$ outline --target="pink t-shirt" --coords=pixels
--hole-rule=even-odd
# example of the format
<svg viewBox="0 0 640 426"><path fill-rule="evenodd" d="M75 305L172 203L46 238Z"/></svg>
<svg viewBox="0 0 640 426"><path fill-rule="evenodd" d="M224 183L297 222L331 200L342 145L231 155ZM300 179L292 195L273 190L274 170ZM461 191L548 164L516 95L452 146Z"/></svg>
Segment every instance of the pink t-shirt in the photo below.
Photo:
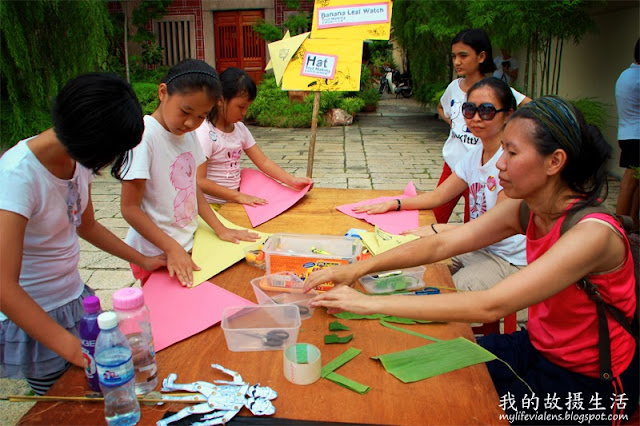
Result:
<svg viewBox="0 0 640 426"><path fill-rule="evenodd" d="M574 372L595 378L599 378L598 322L596 303L588 298L587 293L576 285L572 285L551 297L529 308L528 330L532 344L546 358L555 364ZM631 322L636 308L635 285L632 254L626 236L627 256L622 266L611 272L589 275L590 280L596 285L604 301L620 309ZM607 314L611 345L612 370L615 377L621 374L629 365L634 355L635 339ZM538 239L532 238L535 225L531 215L527 232L527 259L530 264L545 253L560 237L560 230L564 217L558 220L548 234ZM595 212L582 218L598 218L612 225L624 236L624 232L617 221L609 215Z"/></svg>
<svg viewBox="0 0 640 426"><path fill-rule="evenodd" d="M207 178L220 185L233 190L238 190L240 185L240 165L242 152L255 145L256 143L250 132L244 124L240 122L234 124L234 130L230 133L226 133L216 127L206 119L201 126L195 131L201 146L204 154L207 159ZM205 197L209 203L224 203L224 200L205 194Z"/></svg>

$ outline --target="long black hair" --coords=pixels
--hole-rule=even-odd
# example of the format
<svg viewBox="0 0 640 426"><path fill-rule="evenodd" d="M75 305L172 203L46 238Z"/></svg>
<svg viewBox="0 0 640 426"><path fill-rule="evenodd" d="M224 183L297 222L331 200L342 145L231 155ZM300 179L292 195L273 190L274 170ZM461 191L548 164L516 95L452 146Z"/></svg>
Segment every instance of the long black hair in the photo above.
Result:
<svg viewBox="0 0 640 426"><path fill-rule="evenodd" d="M222 95L224 100L228 101L235 97L241 97L246 96L249 101L253 101L257 95L257 88L255 83L247 73L241 69L232 67L226 69L220 74L220 78L222 86ZM216 104L207 117L210 122L214 123L218 114L218 108Z"/></svg>
<svg viewBox="0 0 640 426"><path fill-rule="evenodd" d="M451 45L461 42L468 45L473 48L477 55L484 51L486 55L484 62L480 64L479 71L484 74L492 72L497 69L493 60L492 46L489 37L485 31L481 29L465 29L457 34L452 40Z"/></svg>

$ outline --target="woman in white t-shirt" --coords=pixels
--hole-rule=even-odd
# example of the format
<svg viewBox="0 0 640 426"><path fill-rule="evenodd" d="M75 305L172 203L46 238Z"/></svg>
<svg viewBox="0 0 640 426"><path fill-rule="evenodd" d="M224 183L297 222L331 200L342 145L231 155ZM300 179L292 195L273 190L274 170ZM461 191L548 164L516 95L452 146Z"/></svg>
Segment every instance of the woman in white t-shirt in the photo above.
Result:
<svg viewBox="0 0 640 426"><path fill-rule="evenodd" d="M52 108L53 127L36 136L19 142L0 158L0 302L0 377L25 378L36 394L41 395L72 365L82 368L85 364L78 332L79 323L84 313L83 300L95 292L84 283L78 270L80 251L78 237L107 252L150 271L166 263L163 255L148 257L133 249L95 220L91 194L91 184L94 174L111 163L111 174L120 179L120 171L127 162L127 151L139 143L143 132L142 109L131 86L116 75L94 73L80 76L68 82L59 93Z"/></svg>
<svg viewBox="0 0 640 426"><path fill-rule="evenodd" d="M295 189L301 189L313 183L312 179L305 177L294 177L268 158L259 147L250 132L242 121L257 93L256 85L246 72L237 68L229 68L221 73L222 95L202 125L197 129L196 133L207 161L198 167L197 176L198 185L202 190L208 203L220 204L227 201L254 206L267 204L267 200L240 192L240 162L243 150L256 166L267 175Z"/></svg>
<svg viewBox="0 0 640 426"><path fill-rule="evenodd" d="M501 146L503 126L516 108L516 102L509 86L503 81L491 77L475 83L468 91L468 99L461 108L466 125L482 144L468 151L457 164L453 173L433 191L423 193L413 197L357 207L354 211L375 214L394 210L433 209L444 204L465 190L469 191L471 221L476 219L499 203L508 198L504 193L498 179L498 171L496 164L503 151ZM525 240L524 235L515 235L482 249L453 257L452 273L454 283L458 289L469 290L486 290L526 265ZM426 236L444 232L458 226L453 224L434 224L407 232L422 236Z"/></svg>
<svg viewBox="0 0 640 426"><path fill-rule="evenodd" d="M476 83L495 70L495 65L492 59L492 49L490 39L482 29L470 29L462 31L455 36L451 44L451 57L456 74L460 77L449 84L438 105L438 115L451 126L450 133L443 147L443 157L445 161L438 185L442 184L448 177L465 154L476 146L480 144L479 138L473 135L467 126L461 112L461 108L466 99L468 89ZM438 223L447 223L452 212L461 196L465 196L465 209L464 222L469 221L469 211L468 190L462 192L448 202L434 209L434 213ZM532 100L512 89L518 107Z"/></svg>

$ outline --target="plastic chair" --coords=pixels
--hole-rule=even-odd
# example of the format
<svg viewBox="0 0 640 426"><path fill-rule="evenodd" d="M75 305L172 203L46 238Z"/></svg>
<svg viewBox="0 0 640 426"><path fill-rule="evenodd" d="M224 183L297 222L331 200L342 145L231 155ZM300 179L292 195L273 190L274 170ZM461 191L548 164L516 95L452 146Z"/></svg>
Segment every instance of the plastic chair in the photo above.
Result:
<svg viewBox="0 0 640 426"><path fill-rule="evenodd" d="M493 333L500 334L500 320L493 322L489 323L485 323L479 326L472 327L473 333L476 335L487 335ZM504 317L504 334L510 334L516 331L517 327L517 315L515 312Z"/></svg>

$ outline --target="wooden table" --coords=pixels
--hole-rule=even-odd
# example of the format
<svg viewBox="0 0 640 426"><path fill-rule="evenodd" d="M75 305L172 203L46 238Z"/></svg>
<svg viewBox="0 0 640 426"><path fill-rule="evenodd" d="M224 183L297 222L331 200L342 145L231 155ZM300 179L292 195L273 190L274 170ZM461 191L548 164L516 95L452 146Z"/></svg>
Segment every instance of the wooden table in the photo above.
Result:
<svg viewBox="0 0 640 426"><path fill-rule="evenodd" d="M160 380L172 372L178 373L178 382L209 381L228 378L210 367L210 363L217 363L240 373L246 381L272 387L280 394L274 402L277 418L337 422L395 425L454 424L486 424L507 423L499 420L499 400L484 363L410 384L404 384L385 371L380 362L369 357L412 348L429 343L423 339L383 327L375 320L342 320L351 328L354 338L349 344L324 345L323 336L329 334L328 325L334 319L323 309L317 309L311 319L303 321L297 341L311 343L321 349L323 365L351 347L362 349L362 353L338 370L339 374L371 387L367 394L360 395L323 379L309 386L294 385L284 378L282 368L282 351L246 352L229 352L220 326L215 326L156 354ZM382 191L315 188L290 210L256 228L265 232L278 232L343 235L349 228L373 229L369 224L338 212L334 206L387 195L396 195L400 191ZM104 424L103 407L100 403L49 403L39 402L20 420L24 424ZM242 261L210 280L250 300L256 301L249 282L264 273ZM79 396L88 392L82 369L73 367L51 389L47 395ZM461 323L402 326L424 334L446 339L462 336L474 340L469 325ZM428 265L424 278L428 285L453 285L446 265ZM185 406L173 403L160 407L142 406L141 424L153 424L168 410L176 411ZM220 210L221 214L236 224L250 228L250 224L242 206L230 203ZM434 222L433 214L429 211L420 213L421 226ZM252 415L244 407L239 416Z"/></svg>

